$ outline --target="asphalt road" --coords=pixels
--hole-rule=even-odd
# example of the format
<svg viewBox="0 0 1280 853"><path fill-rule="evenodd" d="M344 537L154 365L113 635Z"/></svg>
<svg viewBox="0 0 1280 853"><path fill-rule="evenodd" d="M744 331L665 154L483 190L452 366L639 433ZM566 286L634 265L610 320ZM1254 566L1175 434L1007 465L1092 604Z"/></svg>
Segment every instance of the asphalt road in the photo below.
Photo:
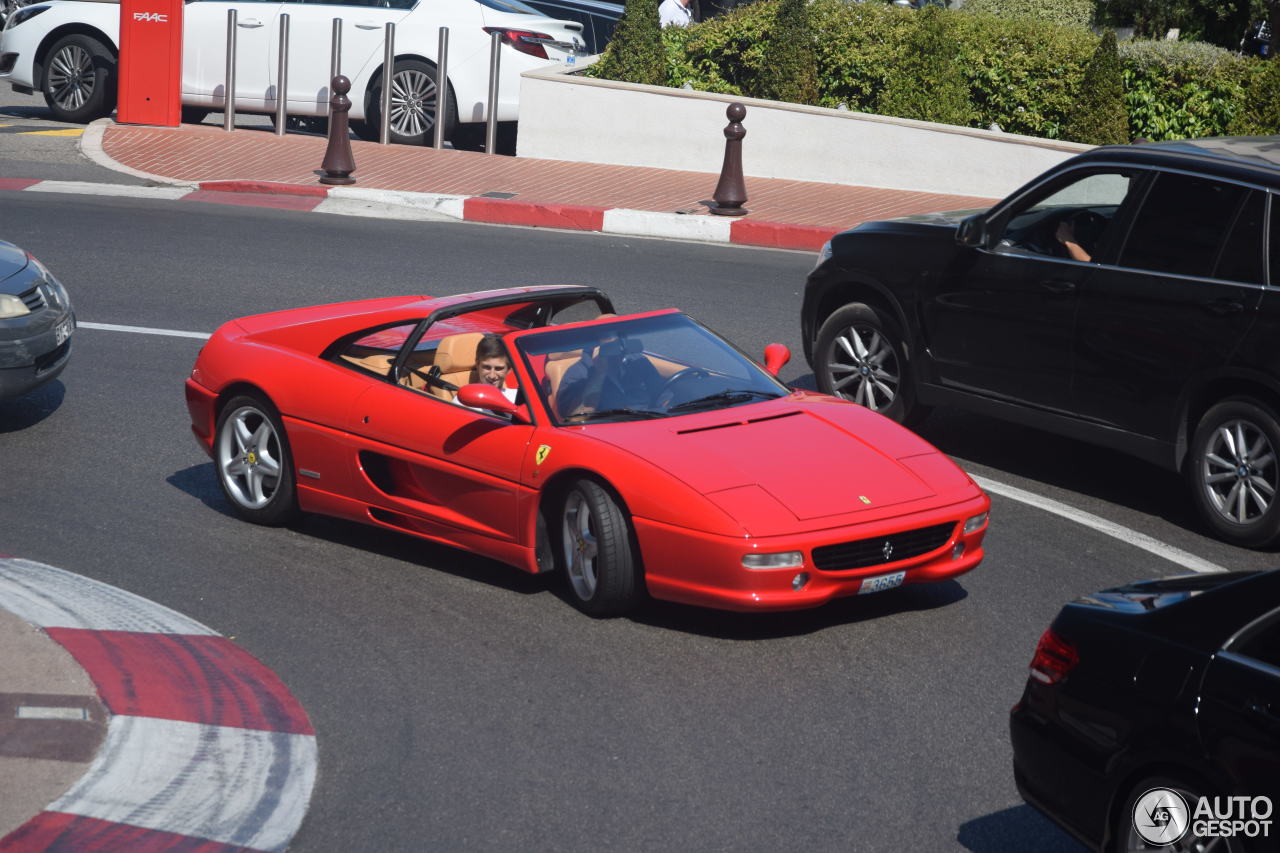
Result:
<svg viewBox="0 0 1280 853"><path fill-rule="evenodd" d="M320 774L311 809L292 848L300 851L539 850L865 850L1076 851L1081 848L1019 801L1011 777L1006 715L1021 689L1036 639L1065 599L1116 583L1180 571L1166 559L1039 508L995 494L987 561L958 582L900 590L793 614L742 616L655 603L627 620L592 621L569 606L554 579L534 578L466 553L344 522L311 518L290 529L262 529L233 520L215 484L211 464L191 439L181 389L200 343L192 339L81 329L64 378L28 398L0 404L0 550L94 577L171 606L232 637L278 673L310 713L320 742ZM402 223L190 203L0 192L0 236L34 251L69 287L81 321L207 332L232 316L312 303L416 292L442 294L524 283L583 282L606 288L624 311L679 305L754 354L776 339L798 352L798 295L812 258L807 254L454 223ZM979 418L941 413L921 431L970 471L1105 518L1229 568L1269 568L1275 556L1229 548L1196 532L1175 478L1113 453ZM782 378L812 386L801 360ZM0 148L0 176L21 176Z"/></svg>

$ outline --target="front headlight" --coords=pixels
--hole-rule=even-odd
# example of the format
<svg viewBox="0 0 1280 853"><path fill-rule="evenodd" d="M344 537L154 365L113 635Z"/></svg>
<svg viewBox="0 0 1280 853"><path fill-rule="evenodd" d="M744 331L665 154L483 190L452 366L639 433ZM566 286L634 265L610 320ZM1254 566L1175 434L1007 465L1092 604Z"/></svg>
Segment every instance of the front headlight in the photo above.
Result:
<svg viewBox="0 0 1280 853"><path fill-rule="evenodd" d="M981 529L987 521L988 514L985 512L967 519L964 525L964 534L968 535Z"/></svg>
<svg viewBox="0 0 1280 853"><path fill-rule="evenodd" d="M24 316L30 313L30 309L25 305L21 299L16 296L5 294L0 294L0 319L9 319Z"/></svg>
<svg viewBox="0 0 1280 853"><path fill-rule="evenodd" d="M6 24L5 29L10 29L15 27L48 10L50 7L46 5L39 5L37 6L30 6L20 9L12 14Z"/></svg>
<svg viewBox="0 0 1280 853"><path fill-rule="evenodd" d="M803 553L799 551L789 551L777 553L756 553L744 555L742 559L743 566L748 569L759 570L794 568L803 567Z"/></svg>
<svg viewBox="0 0 1280 853"><path fill-rule="evenodd" d="M815 269L832 256L832 245L829 239L821 248L814 266Z"/></svg>

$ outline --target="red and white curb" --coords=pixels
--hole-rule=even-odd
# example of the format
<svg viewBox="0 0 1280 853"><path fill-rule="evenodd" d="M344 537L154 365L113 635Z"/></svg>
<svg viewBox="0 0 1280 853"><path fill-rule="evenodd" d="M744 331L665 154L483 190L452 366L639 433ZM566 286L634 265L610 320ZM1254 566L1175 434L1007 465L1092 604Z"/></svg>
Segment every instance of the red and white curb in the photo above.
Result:
<svg viewBox="0 0 1280 853"><path fill-rule="evenodd" d="M199 853L283 850L297 831L306 812L316 777L316 735L303 708L274 673L235 644L203 625L147 599L85 577L28 560L0 556L0 607L43 629L87 671L110 714L106 737L84 776L36 817L0 840L3 853L50 851L189 851Z"/></svg>
<svg viewBox="0 0 1280 853"><path fill-rule="evenodd" d="M255 181L217 181L156 186L137 186L0 177L0 190L91 194L169 200L184 200L257 206L386 219L449 220L598 232L608 234L725 243L783 249L816 250L840 229L754 221L740 218L564 204L548 204L487 197L423 193L350 187L331 187Z"/></svg>

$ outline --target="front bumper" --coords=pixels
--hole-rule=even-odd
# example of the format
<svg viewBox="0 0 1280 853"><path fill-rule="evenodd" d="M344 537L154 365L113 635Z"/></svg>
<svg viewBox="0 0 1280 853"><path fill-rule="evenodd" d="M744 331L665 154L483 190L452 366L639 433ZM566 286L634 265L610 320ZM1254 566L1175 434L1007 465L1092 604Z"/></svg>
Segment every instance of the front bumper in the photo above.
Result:
<svg viewBox="0 0 1280 853"><path fill-rule="evenodd" d="M795 535L743 538L712 535L638 517L633 520L645 566L645 583L650 594L656 598L707 607L740 611L778 611L815 607L840 597L859 594L864 580L904 571L903 585L949 580L975 568L985 556L981 545L989 522L970 534L962 533L964 521L989 510L989 499L981 494L962 502L864 525L850 525ZM948 523L956 525L944 545L919 556L863 568L834 571L819 570L813 562L813 548ZM757 551L764 554L799 550L804 556L804 565L796 568L757 570L743 568L742 555ZM808 580L796 589L796 576L805 573Z"/></svg>
<svg viewBox="0 0 1280 853"><path fill-rule="evenodd" d="M0 399L16 397L27 393L57 378L69 363L73 335L69 333L64 340L59 341L59 328L66 328L65 323L69 323L71 330L75 328L74 314L69 308L63 311L43 311L38 315L30 315L14 320L0 320Z"/></svg>

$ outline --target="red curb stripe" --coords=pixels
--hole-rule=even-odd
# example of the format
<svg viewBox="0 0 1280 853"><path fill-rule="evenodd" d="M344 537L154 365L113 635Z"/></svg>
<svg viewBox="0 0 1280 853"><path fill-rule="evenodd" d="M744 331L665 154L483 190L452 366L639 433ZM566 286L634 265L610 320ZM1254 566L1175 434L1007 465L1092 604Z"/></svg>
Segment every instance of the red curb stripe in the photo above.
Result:
<svg viewBox="0 0 1280 853"><path fill-rule="evenodd" d="M520 225L591 231L602 231L605 208L578 205L542 204L481 197L470 197L464 200L464 220L497 224Z"/></svg>
<svg viewBox="0 0 1280 853"><path fill-rule="evenodd" d="M311 211L325 199L311 195L267 194L242 191L217 191L200 189L183 196L181 201L193 201L305 211Z"/></svg>
<svg viewBox="0 0 1280 853"><path fill-rule="evenodd" d="M313 186L261 181L209 181L198 183L199 189L219 192L240 193L275 194L326 197L328 193L328 188L323 186Z"/></svg>
<svg viewBox="0 0 1280 853"><path fill-rule="evenodd" d="M49 628L45 631L72 654L93 680L104 703L113 714L132 715L232 727L310 735L315 734L304 709L275 674L254 657L224 637L57 628Z"/></svg>
<svg viewBox="0 0 1280 853"><path fill-rule="evenodd" d="M0 178L0 190L23 190L41 182L40 180L31 179L9 178Z"/></svg>
<svg viewBox="0 0 1280 853"><path fill-rule="evenodd" d="M28 822L0 840L0 853L92 853L96 851L128 851L132 853L253 853L254 848L234 846L203 839L59 812L41 812Z"/></svg>
<svg viewBox="0 0 1280 853"><path fill-rule="evenodd" d="M817 250L840 229L811 226L801 226L746 220L736 220L730 226L730 242L738 244L746 244L773 248Z"/></svg>

